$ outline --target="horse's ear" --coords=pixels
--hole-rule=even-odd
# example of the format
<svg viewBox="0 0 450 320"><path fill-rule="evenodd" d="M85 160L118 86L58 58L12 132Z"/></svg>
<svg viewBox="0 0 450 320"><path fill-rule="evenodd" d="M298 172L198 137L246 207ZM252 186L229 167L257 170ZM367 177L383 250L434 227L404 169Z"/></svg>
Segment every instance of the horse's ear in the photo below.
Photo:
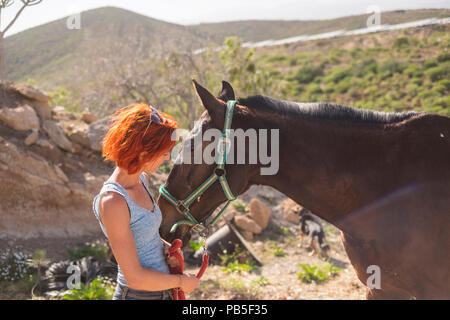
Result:
<svg viewBox="0 0 450 320"><path fill-rule="evenodd" d="M194 88L194 89L198 97L200 102L206 110L207 110L211 117L213 117L217 115L223 114L226 106L226 104L215 97L206 89L197 83L195 79L192 80Z"/></svg>
<svg viewBox="0 0 450 320"><path fill-rule="evenodd" d="M229 101L230 100L235 100L235 95L234 90L231 85L227 82L226 81L222 81L222 88L221 92L218 97L218 99L220 99L225 102Z"/></svg>

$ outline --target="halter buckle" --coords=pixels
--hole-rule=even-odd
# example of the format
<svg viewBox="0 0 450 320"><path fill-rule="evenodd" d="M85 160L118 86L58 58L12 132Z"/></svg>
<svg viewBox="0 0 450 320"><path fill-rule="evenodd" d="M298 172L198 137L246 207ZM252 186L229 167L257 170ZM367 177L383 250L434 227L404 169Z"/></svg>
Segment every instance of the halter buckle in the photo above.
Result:
<svg viewBox="0 0 450 320"><path fill-rule="evenodd" d="M176 206L176 209L180 212L184 214L184 212L188 211L188 208L180 201L179 201Z"/></svg>

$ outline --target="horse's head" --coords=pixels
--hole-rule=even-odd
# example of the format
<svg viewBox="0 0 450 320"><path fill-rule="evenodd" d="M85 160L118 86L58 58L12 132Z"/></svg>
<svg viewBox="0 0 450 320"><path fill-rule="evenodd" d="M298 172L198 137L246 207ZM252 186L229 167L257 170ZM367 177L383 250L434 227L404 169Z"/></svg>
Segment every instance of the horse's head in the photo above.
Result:
<svg viewBox="0 0 450 320"><path fill-rule="evenodd" d="M205 161L205 155L210 154L215 155L211 150L211 146L217 146L217 142L214 137L207 138L209 132L221 132L224 125L227 105L226 101L235 99L234 91L230 84L224 81L222 91L217 99L210 92L193 80L194 88L201 104L205 110L187 137L183 141L181 152L176 159L164 187L176 200L183 200L190 195L212 175L217 166L217 162ZM176 228L176 232L172 233L169 231L176 222L187 219L164 197L160 195L158 199L158 204L163 214L163 218L159 233L165 240L170 241L176 238L182 239L185 246L189 239L192 226L182 224ZM210 185L204 193L190 204L189 210L198 222L204 222L213 213L215 209L227 200L226 196L218 180ZM225 164L226 176L230 189L234 196L241 194L248 188L249 167L242 164ZM241 128L247 115L246 108L236 105L233 112L231 128ZM201 159L195 156L201 154Z"/></svg>

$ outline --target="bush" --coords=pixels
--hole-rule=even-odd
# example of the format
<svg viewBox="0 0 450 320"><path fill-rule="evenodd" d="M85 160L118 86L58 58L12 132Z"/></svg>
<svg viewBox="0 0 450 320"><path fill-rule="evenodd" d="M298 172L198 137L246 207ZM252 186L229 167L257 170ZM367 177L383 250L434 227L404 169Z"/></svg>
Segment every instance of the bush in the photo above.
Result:
<svg viewBox="0 0 450 320"><path fill-rule="evenodd" d="M405 37L395 38L393 45L393 48L398 49L403 48L409 46L409 39Z"/></svg>
<svg viewBox="0 0 450 320"><path fill-rule="evenodd" d="M97 278L87 285L83 284L80 284L80 289L72 289L70 293L67 294L62 297L63 300L110 300L112 297L114 292L111 287L102 282L102 279Z"/></svg>
<svg viewBox="0 0 450 320"><path fill-rule="evenodd" d="M296 274L302 282L309 283L313 282L320 283L324 282L330 278L328 277L333 277L337 275L337 273L342 269L335 267L329 263L328 263L320 267L316 266L312 266L308 264L298 264L303 270L303 272L296 273Z"/></svg>
<svg viewBox="0 0 450 320"><path fill-rule="evenodd" d="M107 260L107 256L109 248L107 245L105 245L98 243L84 243L86 244L82 244L79 248L75 250L67 249L67 252L69 256L70 260L78 260L83 258L86 257L92 256L101 261Z"/></svg>
<svg viewBox="0 0 450 320"><path fill-rule="evenodd" d="M20 280L27 279L32 273L32 267L31 269L28 262L31 256L21 252L17 252L7 249L6 252L0 255L0 281L14 282Z"/></svg>
<svg viewBox="0 0 450 320"><path fill-rule="evenodd" d="M384 73L388 75L392 75L396 73L400 73L405 69L405 65L391 58L387 58L385 59L384 59L380 62L378 70L382 73Z"/></svg>
<svg viewBox="0 0 450 320"><path fill-rule="evenodd" d="M247 211L247 207L246 207L245 203L242 202L237 200L237 201L232 202L232 206L235 207L233 208L239 212L245 213Z"/></svg>
<svg viewBox="0 0 450 320"><path fill-rule="evenodd" d="M295 80L300 83L309 83L311 82L318 77L323 75L323 71L321 67L316 65L307 65L300 68L299 68L294 77Z"/></svg>
<svg viewBox="0 0 450 320"><path fill-rule="evenodd" d="M318 94L322 93L322 91L320 87L321 86L315 83L311 83L307 88L306 93L309 95Z"/></svg>
<svg viewBox="0 0 450 320"><path fill-rule="evenodd" d="M443 79L448 79L450 76L450 63L447 63L440 66L437 66L429 69L425 71L425 74L434 82Z"/></svg>
<svg viewBox="0 0 450 320"><path fill-rule="evenodd" d="M340 66L336 66L331 69L329 74L325 77L325 81L328 82L332 82L337 83L343 79L352 75L351 68L344 68Z"/></svg>
<svg viewBox="0 0 450 320"><path fill-rule="evenodd" d="M439 64L437 62L435 59L430 59L432 60L426 60L424 63L424 68L427 69L435 67Z"/></svg>
<svg viewBox="0 0 450 320"><path fill-rule="evenodd" d="M413 64L410 65L404 69L403 74L409 75L407 76L410 78L418 78L423 76L423 72L417 66Z"/></svg>
<svg viewBox="0 0 450 320"><path fill-rule="evenodd" d="M435 87L435 89L437 85L439 89L436 89L442 93L444 93L446 91L450 91L450 79L444 79L439 81L438 81Z"/></svg>
<svg viewBox="0 0 450 320"><path fill-rule="evenodd" d="M364 60L357 63L353 66L353 72L355 76L360 77L366 76L368 74L377 72L377 65L376 61L372 58L368 59L364 59Z"/></svg>
<svg viewBox="0 0 450 320"><path fill-rule="evenodd" d="M439 62L445 62L450 61L450 52L443 52L438 55L437 60Z"/></svg>
<svg viewBox="0 0 450 320"><path fill-rule="evenodd" d="M344 93L348 91L348 90L351 86L351 81L347 78L338 83L335 88L336 92L340 93Z"/></svg>

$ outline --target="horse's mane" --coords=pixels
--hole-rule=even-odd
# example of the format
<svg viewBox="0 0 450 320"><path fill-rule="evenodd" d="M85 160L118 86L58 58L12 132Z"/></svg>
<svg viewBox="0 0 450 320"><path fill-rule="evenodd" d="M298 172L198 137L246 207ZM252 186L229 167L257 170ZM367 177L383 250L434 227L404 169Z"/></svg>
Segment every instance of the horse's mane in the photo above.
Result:
<svg viewBox="0 0 450 320"><path fill-rule="evenodd" d="M375 123L386 124L399 122L410 118L420 113L418 112L385 112L354 108L349 106L326 102L308 103L300 103L275 99L270 97L258 95L245 98L238 98L237 103L250 108L257 112L273 112L287 116L295 116L297 115L319 119L337 120L354 123Z"/></svg>

